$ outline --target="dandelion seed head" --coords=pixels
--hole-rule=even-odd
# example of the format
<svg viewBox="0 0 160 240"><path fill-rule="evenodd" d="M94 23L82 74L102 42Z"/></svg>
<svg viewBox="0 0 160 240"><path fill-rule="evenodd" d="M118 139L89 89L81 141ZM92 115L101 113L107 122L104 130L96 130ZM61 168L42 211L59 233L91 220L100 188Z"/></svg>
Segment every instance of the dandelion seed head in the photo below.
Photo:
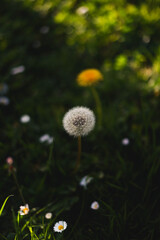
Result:
<svg viewBox="0 0 160 240"><path fill-rule="evenodd" d="M75 137L88 135L89 132L94 129L95 123L95 116L93 112L89 108L85 107L74 107L65 114L63 120L63 126L66 131L69 135L75 136Z"/></svg>

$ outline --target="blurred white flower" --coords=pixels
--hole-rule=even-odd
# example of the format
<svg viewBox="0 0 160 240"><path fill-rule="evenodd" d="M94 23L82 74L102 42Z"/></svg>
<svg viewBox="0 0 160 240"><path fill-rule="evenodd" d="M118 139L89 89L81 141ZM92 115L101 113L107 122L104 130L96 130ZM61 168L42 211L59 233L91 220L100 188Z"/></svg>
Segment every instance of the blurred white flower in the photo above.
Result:
<svg viewBox="0 0 160 240"><path fill-rule="evenodd" d="M3 105L8 105L10 101L7 97L3 96L4 97L0 97L0 104Z"/></svg>
<svg viewBox="0 0 160 240"><path fill-rule="evenodd" d="M49 134L46 134L42 135L39 139L39 140L41 143L45 142L49 144L51 144L53 141L53 136L52 138Z"/></svg>
<svg viewBox="0 0 160 240"><path fill-rule="evenodd" d="M21 66L15 67L11 69L11 74L14 75L21 73L25 71L25 67L22 65Z"/></svg>
<svg viewBox="0 0 160 240"><path fill-rule="evenodd" d="M80 6L82 7L77 8L76 12L78 15L82 15L86 14L89 10L88 7L84 6Z"/></svg>
<svg viewBox="0 0 160 240"><path fill-rule="evenodd" d="M22 117L21 115L20 122L23 123L28 123L30 120L30 116L28 115L23 115Z"/></svg>
<svg viewBox="0 0 160 240"><path fill-rule="evenodd" d="M46 219L51 219L52 217L52 213L50 212L48 213L46 213L45 216Z"/></svg>
<svg viewBox="0 0 160 240"><path fill-rule="evenodd" d="M8 165L12 165L13 163L13 158L12 157L8 157L6 160L6 162Z"/></svg>
<svg viewBox="0 0 160 240"><path fill-rule="evenodd" d="M89 108L80 106L82 107L75 107L71 109L64 115L63 122L63 126L67 133L71 135L76 137L80 136L84 136L88 134L91 130L92 131L95 125L95 116L93 112Z"/></svg>
<svg viewBox="0 0 160 240"><path fill-rule="evenodd" d="M89 176L85 176L81 179L80 184L81 187L82 185L85 189L89 183L90 183L93 178Z"/></svg>
<svg viewBox="0 0 160 240"><path fill-rule="evenodd" d="M4 83L0 83L0 94L2 95L7 93L8 91L8 85Z"/></svg>
<svg viewBox="0 0 160 240"><path fill-rule="evenodd" d="M19 214L22 215L27 215L29 212L29 205L27 204L24 205L26 206L20 206Z"/></svg>
<svg viewBox="0 0 160 240"><path fill-rule="evenodd" d="M47 34L49 31L49 27L47 26L42 26L40 29L40 33L45 34Z"/></svg>
<svg viewBox="0 0 160 240"><path fill-rule="evenodd" d="M92 202L91 207L91 209L95 210L99 209L99 203L97 201L93 201L95 202Z"/></svg>
<svg viewBox="0 0 160 240"><path fill-rule="evenodd" d="M67 227L67 223L64 221L60 221L56 223L53 228L55 232L60 232L64 231Z"/></svg>
<svg viewBox="0 0 160 240"><path fill-rule="evenodd" d="M122 145L126 145L125 146L129 144L130 142L131 141L127 138L123 138L125 139L122 139Z"/></svg>
<svg viewBox="0 0 160 240"><path fill-rule="evenodd" d="M146 42L146 44L150 42L150 36L148 35L143 35L142 39L145 44Z"/></svg>

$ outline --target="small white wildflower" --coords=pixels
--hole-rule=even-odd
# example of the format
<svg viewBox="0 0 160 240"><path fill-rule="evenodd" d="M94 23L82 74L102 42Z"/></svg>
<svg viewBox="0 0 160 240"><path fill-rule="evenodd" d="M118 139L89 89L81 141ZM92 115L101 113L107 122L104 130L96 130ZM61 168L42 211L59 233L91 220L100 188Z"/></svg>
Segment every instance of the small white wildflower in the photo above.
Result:
<svg viewBox="0 0 160 240"><path fill-rule="evenodd" d="M26 206L20 206L19 214L22 215L27 215L29 212L29 205L27 204L24 205Z"/></svg>
<svg viewBox="0 0 160 240"><path fill-rule="evenodd" d="M47 34L49 31L49 27L47 26L42 26L40 29L40 33L45 34Z"/></svg>
<svg viewBox="0 0 160 240"><path fill-rule="evenodd" d="M82 185L85 189L89 183L90 183L93 178L89 176L85 176L81 179L80 184L81 187Z"/></svg>
<svg viewBox="0 0 160 240"><path fill-rule="evenodd" d="M15 67L11 69L11 74L14 75L24 72L25 68L22 64L21 66Z"/></svg>
<svg viewBox="0 0 160 240"><path fill-rule="evenodd" d="M53 136L52 138L49 134L46 134L42 135L39 139L39 140L41 143L45 142L49 144L51 144L53 141Z"/></svg>
<svg viewBox="0 0 160 240"><path fill-rule="evenodd" d="M79 7L76 11L76 12L78 15L82 15L86 14L89 10L88 7L84 6Z"/></svg>
<svg viewBox="0 0 160 240"><path fill-rule="evenodd" d="M21 123L28 123L30 120L30 116L28 115L23 115L23 117L22 115L20 119Z"/></svg>
<svg viewBox="0 0 160 240"><path fill-rule="evenodd" d="M67 227L67 223L64 221L60 221L56 223L53 228L55 232L60 232L64 231Z"/></svg>
<svg viewBox="0 0 160 240"><path fill-rule="evenodd" d="M0 103L1 105L5 105L5 106L9 104L10 101L7 97L3 96L4 97L0 97Z"/></svg>
<svg viewBox="0 0 160 240"><path fill-rule="evenodd" d="M92 202L91 207L91 209L95 210L99 209L99 203L97 201L93 201L95 202Z"/></svg>
<svg viewBox="0 0 160 240"><path fill-rule="evenodd" d="M127 138L123 138L125 139L122 139L122 145L126 145L125 146L129 144L130 142L131 141Z"/></svg>
<svg viewBox="0 0 160 240"><path fill-rule="evenodd" d="M65 114L63 120L63 126L67 133L71 135L76 137L80 136L84 136L88 134L94 128L95 124L95 116L93 112L89 108L85 107L74 107Z"/></svg>
<svg viewBox="0 0 160 240"><path fill-rule="evenodd" d="M45 216L46 219L51 219L52 217L52 213L50 212L48 213L46 213Z"/></svg>

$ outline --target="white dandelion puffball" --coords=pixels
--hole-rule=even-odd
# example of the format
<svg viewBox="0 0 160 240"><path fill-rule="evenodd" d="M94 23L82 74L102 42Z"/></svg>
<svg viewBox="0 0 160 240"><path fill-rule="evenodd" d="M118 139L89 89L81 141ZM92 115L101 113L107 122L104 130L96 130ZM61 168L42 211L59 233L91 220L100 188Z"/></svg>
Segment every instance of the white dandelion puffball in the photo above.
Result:
<svg viewBox="0 0 160 240"><path fill-rule="evenodd" d="M70 110L64 115L63 122L63 126L66 131L68 134L76 137L80 136L84 136L88 134L94 128L95 124L95 116L93 112L89 108L80 106L82 107L75 107Z"/></svg>
<svg viewBox="0 0 160 240"><path fill-rule="evenodd" d="M21 115L20 122L23 123L28 123L30 120L30 116L28 115L23 115L22 117Z"/></svg>
<svg viewBox="0 0 160 240"><path fill-rule="evenodd" d="M22 215L27 215L29 212L29 205L27 204L24 206L20 206L19 214Z"/></svg>
<svg viewBox="0 0 160 240"><path fill-rule="evenodd" d="M51 219L52 217L52 213L50 212L48 213L46 213L45 216L46 219Z"/></svg>
<svg viewBox="0 0 160 240"><path fill-rule="evenodd" d="M99 203L96 201L94 201L91 205L91 209L95 210L99 209Z"/></svg>
<svg viewBox="0 0 160 240"><path fill-rule="evenodd" d="M56 223L53 228L55 232L60 232L64 231L67 227L67 223L64 221L60 221Z"/></svg>

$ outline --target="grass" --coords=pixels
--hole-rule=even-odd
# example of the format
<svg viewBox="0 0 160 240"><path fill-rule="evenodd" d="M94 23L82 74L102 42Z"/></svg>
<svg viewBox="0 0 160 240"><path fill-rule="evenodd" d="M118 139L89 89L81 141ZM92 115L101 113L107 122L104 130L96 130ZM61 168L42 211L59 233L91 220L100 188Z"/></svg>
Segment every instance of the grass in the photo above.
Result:
<svg viewBox="0 0 160 240"><path fill-rule="evenodd" d="M0 94L10 98L10 104L6 106L0 104L0 154L1 158L0 177L0 239L15 240L44 239L103 240L109 239L124 240L157 240L160 233L159 227L160 223L160 199L159 186L160 166L159 159L160 151L159 74L159 45L160 35L158 31L159 27L159 9L153 5L151 10L148 4L134 3L121 1L122 7L118 1L114 3L96 0L91 3L85 3L90 11L85 15L78 15L75 10L84 3L62 1L34 1L2 0L0 12L1 18L0 43L1 57L0 70L1 84L7 84L9 88L8 94ZM96 85L96 90L101 100L102 110L102 129L96 124L95 129L87 136L82 138L82 147L81 164L76 174L72 173L77 157L77 141L66 133L62 125L63 116L69 109L75 106L86 106L93 110L97 116L95 99L89 88L83 88L78 86L75 79L78 73L85 68L97 68L103 73L104 81ZM25 202L29 204L30 212L24 216L18 215L19 208L23 203L16 184L5 160L9 156L13 157L19 188L23 194ZM52 228L59 219L67 222L67 228L63 233L55 233ZM46 133L54 137L53 144L41 143L38 139ZM94 177L85 190L81 185L80 180L87 175ZM11 69L21 65L25 65L25 71L16 75L11 75ZM20 117L26 113L32 118L29 123L20 123ZM95 200L99 202L100 207L97 211L90 208L91 204ZM46 35L39 31L44 26L49 26L49 31ZM130 144L125 146L121 143L123 138L129 138ZM44 217L47 212L52 212L52 218L48 220ZM148 36L149 42L145 42L144 36Z"/></svg>

